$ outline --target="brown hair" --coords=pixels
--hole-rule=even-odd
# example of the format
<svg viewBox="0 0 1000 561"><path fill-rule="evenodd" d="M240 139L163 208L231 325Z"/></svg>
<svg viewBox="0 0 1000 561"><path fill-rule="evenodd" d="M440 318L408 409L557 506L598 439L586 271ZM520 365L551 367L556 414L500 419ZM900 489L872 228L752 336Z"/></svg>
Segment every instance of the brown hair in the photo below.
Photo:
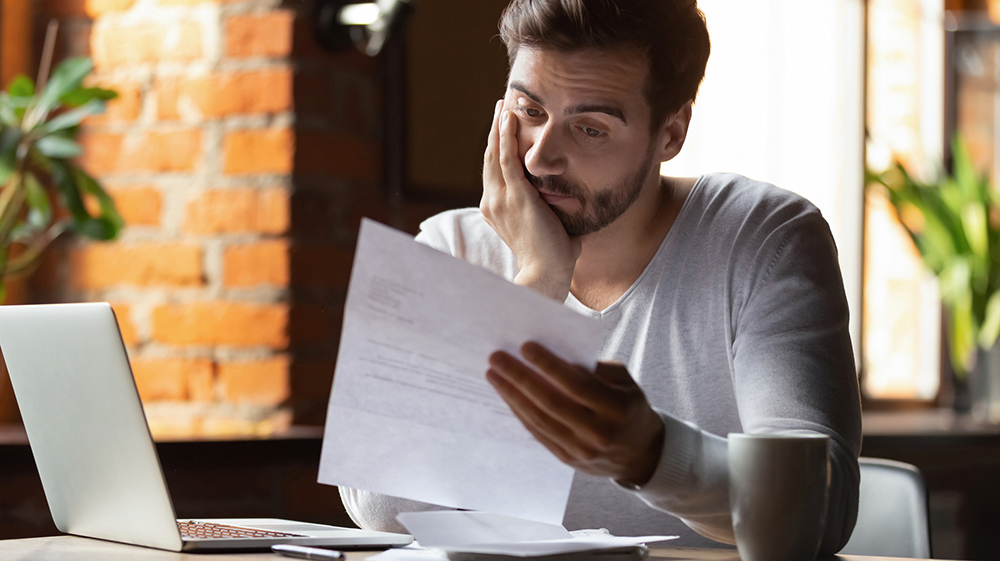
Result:
<svg viewBox="0 0 1000 561"><path fill-rule="evenodd" d="M507 48L511 66L520 47L551 49L563 52L572 52L591 49L602 50L631 49L645 54L649 60L650 76L645 92L652 114L651 128L656 131L667 118L695 98L704 74L710 51L710 42L704 17L695 0L513 0L504 12L499 23L500 36Z"/></svg>

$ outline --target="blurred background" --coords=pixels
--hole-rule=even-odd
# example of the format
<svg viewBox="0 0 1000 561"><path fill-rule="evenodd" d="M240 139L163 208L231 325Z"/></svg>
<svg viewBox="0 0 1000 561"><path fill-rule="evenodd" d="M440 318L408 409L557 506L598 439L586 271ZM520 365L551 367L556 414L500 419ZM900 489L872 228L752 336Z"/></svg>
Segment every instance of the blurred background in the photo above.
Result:
<svg viewBox="0 0 1000 561"><path fill-rule="evenodd" d="M347 2L332 0L0 0L0 87L7 89L17 75L38 76L49 22L59 22L53 58L92 57L95 69L85 83L117 91L105 114L84 120L77 137L83 153L75 160L111 194L126 225L117 239L105 243L61 236L31 274L8 280L7 303L110 301L116 311L141 395L180 514L190 516L274 514L346 523L335 490L315 484L315 470L358 224L364 215L415 234L421 220L443 209L478 205L482 156L495 100L503 95L507 62L495 25L507 0L411 0L412 16L395 26L380 52L372 57L331 29L329 10ZM865 454L899 458L923 467L931 488L932 527L936 557L1000 559L1000 546L982 536L1000 520L1000 489L992 480L1000 463L1000 432L989 415L972 415L977 394L989 393L949 361L947 317L934 273L925 267L885 188L866 186L866 167L877 173L898 160L918 179L933 184L952 170L951 138L962 135L977 171L992 180L1000 171L1000 2L991 0L701 0L714 47L685 148L662 172L689 176L718 171L738 172L803 194L822 209L836 238L852 315L851 327L865 407ZM0 418L9 426L0 449L0 536L41 535L50 524L7 382L0 384ZM208 471L217 483L195 483Z"/></svg>

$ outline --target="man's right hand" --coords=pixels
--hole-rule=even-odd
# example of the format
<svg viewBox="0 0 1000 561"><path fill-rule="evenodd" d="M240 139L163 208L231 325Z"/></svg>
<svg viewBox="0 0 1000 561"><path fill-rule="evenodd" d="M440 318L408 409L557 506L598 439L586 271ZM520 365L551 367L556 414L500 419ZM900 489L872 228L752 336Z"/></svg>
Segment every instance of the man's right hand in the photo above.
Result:
<svg viewBox="0 0 1000 561"><path fill-rule="evenodd" d="M581 241L568 235L562 223L525 176L518 148L517 133L518 121L513 112L504 106L505 102L501 100L497 104L485 156L483 176L484 186L480 208L486 221L515 254L519 270L514 283L534 290L561 302L567 298L576 262L581 252Z"/></svg>

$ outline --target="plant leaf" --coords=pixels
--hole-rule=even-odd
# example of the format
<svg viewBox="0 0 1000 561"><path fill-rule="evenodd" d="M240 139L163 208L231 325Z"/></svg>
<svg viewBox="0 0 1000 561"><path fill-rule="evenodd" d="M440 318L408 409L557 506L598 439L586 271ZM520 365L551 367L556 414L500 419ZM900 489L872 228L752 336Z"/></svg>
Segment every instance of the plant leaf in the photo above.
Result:
<svg viewBox="0 0 1000 561"><path fill-rule="evenodd" d="M6 273L9 274L17 273L28 269L36 264L43 251L60 235L69 228L69 220L63 220L54 224L41 234L35 237L24 251L9 261L6 268Z"/></svg>
<svg viewBox="0 0 1000 561"><path fill-rule="evenodd" d="M85 88L81 87L66 94L59 99L65 105L71 107L76 107L81 106L93 100L98 100L107 101L118 97L118 93L113 90L105 89L97 87Z"/></svg>
<svg viewBox="0 0 1000 561"><path fill-rule="evenodd" d="M77 185L73 176L70 172L66 163L59 161L52 161L52 174L53 180L57 187L62 201L64 205L70 212L75 223L82 223L91 217L85 207Z"/></svg>
<svg viewBox="0 0 1000 561"><path fill-rule="evenodd" d="M972 272L967 259L960 256L955 256L944 270L938 276L941 291L942 299L951 305L956 305L968 295L971 299L969 288Z"/></svg>
<svg viewBox="0 0 1000 561"><path fill-rule="evenodd" d="M94 179L80 169L73 169L73 173L77 184L82 192L95 197L99 203L100 215L95 219L101 224L88 226L95 232L102 232L97 235L85 234L90 237L102 240L109 240L115 238L124 224L123 220L117 210L114 201Z"/></svg>
<svg viewBox="0 0 1000 561"><path fill-rule="evenodd" d="M90 58L76 57L66 59L56 67L44 90L38 95L36 103L31 108L31 127L45 120L49 112L55 108L61 98L68 93L80 88L83 80L94 66Z"/></svg>
<svg viewBox="0 0 1000 561"><path fill-rule="evenodd" d="M4 125L11 128L20 128L20 120L17 115L16 108L12 100L6 93L0 92L0 124Z"/></svg>
<svg viewBox="0 0 1000 561"><path fill-rule="evenodd" d="M971 292L967 294L952 305L952 319L950 328L951 358L953 366L957 372L966 373L970 370L976 346L976 339L975 335L977 331L972 311L972 303Z"/></svg>
<svg viewBox="0 0 1000 561"><path fill-rule="evenodd" d="M26 200L28 207L27 223L29 227L36 230L44 228L48 225L52 218L52 208L48 195L42 186L33 175L26 176Z"/></svg>
<svg viewBox="0 0 1000 561"><path fill-rule="evenodd" d="M35 146L37 150L46 156L53 158L67 159L76 157L82 155L82 149L76 142L63 136L53 134L51 135L42 137L35 142Z"/></svg>
<svg viewBox="0 0 1000 561"><path fill-rule="evenodd" d="M35 130L38 136L42 136L73 127L79 124L88 116L95 114L103 113L106 106L104 101L94 99L74 109L58 115L46 122L38 126Z"/></svg>
<svg viewBox="0 0 1000 561"><path fill-rule="evenodd" d="M978 339L978 343L981 348L988 349L992 347L1000 337L1000 291L993 293L986 304L984 321L981 327Z"/></svg>
<svg viewBox="0 0 1000 561"><path fill-rule="evenodd" d="M25 176L30 174L19 172L15 172L4 186L0 190L0 246L6 251L10 234L14 227L20 214L25 196Z"/></svg>
<svg viewBox="0 0 1000 561"><path fill-rule="evenodd" d="M35 85L32 79L23 74L19 74L9 83L8 92L12 97L27 97L29 98L35 95Z"/></svg>

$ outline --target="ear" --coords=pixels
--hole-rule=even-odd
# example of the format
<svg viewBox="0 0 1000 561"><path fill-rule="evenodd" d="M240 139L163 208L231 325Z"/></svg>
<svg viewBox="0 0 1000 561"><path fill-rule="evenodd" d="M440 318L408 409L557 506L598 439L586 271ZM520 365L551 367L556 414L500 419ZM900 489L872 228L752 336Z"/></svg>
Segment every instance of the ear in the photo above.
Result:
<svg viewBox="0 0 1000 561"><path fill-rule="evenodd" d="M656 158L661 163L672 159L679 153L685 141L692 114L692 101L688 102L672 115L667 118L659 130L657 144L659 148Z"/></svg>

